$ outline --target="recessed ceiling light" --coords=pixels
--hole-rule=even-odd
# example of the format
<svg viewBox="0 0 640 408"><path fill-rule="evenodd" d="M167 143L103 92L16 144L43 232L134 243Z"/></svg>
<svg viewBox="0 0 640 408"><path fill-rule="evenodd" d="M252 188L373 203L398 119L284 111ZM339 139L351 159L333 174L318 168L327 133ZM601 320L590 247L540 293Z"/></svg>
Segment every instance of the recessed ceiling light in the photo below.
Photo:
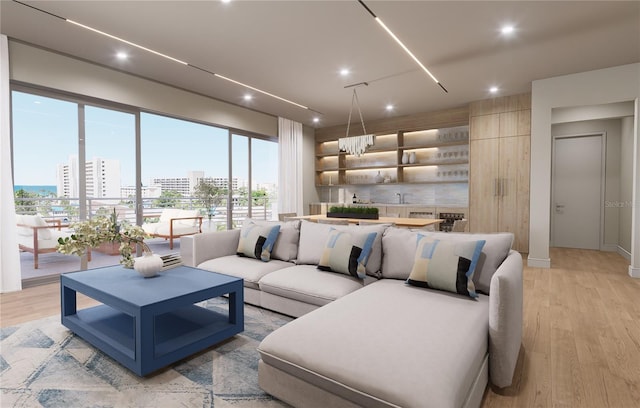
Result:
<svg viewBox="0 0 640 408"><path fill-rule="evenodd" d="M221 0L222 3L229 3L232 1L230 0Z"/></svg>
<svg viewBox="0 0 640 408"><path fill-rule="evenodd" d="M493 86L489 88L489 92L493 94L497 93L499 90L500 89L496 86Z"/></svg>
<svg viewBox="0 0 640 408"><path fill-rule="evenodd" d="M506 36L513 34L515 30L515 27L512 25L506 25L501 28L501 33Z"/></svg>
<svg viewBox="0 0 640 408"><path fill-rule="evenodd" d="M116 55L117 58L121 60L126 60L128 58L128 54L124 52L118 52Z"/></svg>
<svg viewBox="0 0 640 408"><path fill-rule="evenodd" d="M318 117L314 117L313 119L313 123L318 123L320 119Z"/></svg>
<svg viewBox="0 0 640 408"><path fill-rule="evenodd" d="M248 101L252 100L253 97L251 96L253 95L247 94L244 95L244 100Z"/></svg>
<svg viewBox="0 0 640 408"><path fill-rule="evenodd" d="M340 75L342 76L346 76L350 74L350 70L346 68L344 68L340 70Z"/></svg>
<svg viewBox="0 0 640 408"><path fill-rule="evenodd" d="M388 111L392 111L394 108L395 107L391 104L387 104L385 108Z"/></svg>

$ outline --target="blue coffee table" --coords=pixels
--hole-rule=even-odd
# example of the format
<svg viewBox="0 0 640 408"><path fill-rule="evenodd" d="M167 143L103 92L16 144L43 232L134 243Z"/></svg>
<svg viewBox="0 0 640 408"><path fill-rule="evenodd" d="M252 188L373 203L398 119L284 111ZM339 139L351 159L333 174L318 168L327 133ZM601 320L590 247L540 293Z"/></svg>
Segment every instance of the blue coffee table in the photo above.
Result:
<svg viewBox="0 0 640 408"><path fill-rule="evenodd" d="M184 266L177 267L161 273L156 277L145 279L133 270L117 266L61 274L62 324L81 337L138 375L144 376L244 331L243 280L233 277ZM229 298L228 315L212 311L196 305L195 303L227 294ZM103 305L77 311L76 298L77 291L98 301Z"/></svg>

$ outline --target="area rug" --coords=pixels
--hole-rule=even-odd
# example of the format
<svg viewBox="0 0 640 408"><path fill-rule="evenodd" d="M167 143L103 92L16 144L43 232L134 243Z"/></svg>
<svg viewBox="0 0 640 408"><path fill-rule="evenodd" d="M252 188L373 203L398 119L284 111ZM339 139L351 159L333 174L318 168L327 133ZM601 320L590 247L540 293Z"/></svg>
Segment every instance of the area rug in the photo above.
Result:
<svg viewBox="0 0 640 408"><path fill-rule="evenodd" d="M245 330L241 334L146 377L139 377L61 325L59 315L0 330L0 403L1 407L164 407L269 408L287 406L262 391L258 386L257 369L259 357L256 347L267 334L292 320L288 317L245 304ZM205 307L220 311L228 309L228 301L222 297L202 303Z"/></svg>

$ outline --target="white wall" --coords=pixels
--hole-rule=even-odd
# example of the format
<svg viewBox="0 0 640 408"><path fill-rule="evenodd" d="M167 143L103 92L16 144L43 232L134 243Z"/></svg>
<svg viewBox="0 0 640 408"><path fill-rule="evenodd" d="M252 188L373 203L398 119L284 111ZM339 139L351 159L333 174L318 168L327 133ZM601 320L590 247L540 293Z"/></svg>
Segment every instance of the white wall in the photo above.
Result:
<svg viewBox="0 0 640 408"><path fill-rule="evenodd" d="M604 69L533 81L532 86L531 149L530 219L530 248L528 264L534 267L551 267L549 252L551 193L551 153L552 139L551 135L552 109L557 108L635 101L640 97L640 64L636 63ZM637 164L640 147L638 140L638 117L639 104L635 103L634 138L633 202L637 203L640 190L640 179ZM632 222L632 264L629 273L637 271L640 275L640 229L639 222ZM633 220L638 221L637 206L633 206Z"/></svg>
<svg viewBox="0 0 640 408"><path fill-rule="evenodd" d="M142 108L154 112L249 131L268 136L277 136L277 117L258 112L145 79L20 43L11 40L9 49L12 80L115 102Z"/></svg>

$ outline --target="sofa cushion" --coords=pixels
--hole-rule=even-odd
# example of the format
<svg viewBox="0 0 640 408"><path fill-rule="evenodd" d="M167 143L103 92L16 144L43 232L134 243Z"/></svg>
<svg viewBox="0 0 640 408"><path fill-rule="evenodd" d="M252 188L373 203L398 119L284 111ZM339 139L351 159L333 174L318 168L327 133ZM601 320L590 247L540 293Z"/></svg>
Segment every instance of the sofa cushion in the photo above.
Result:
<svg viewBox="0 0 640 408"><path fill-rule="evenodd" d="M477 292L486 294L490 294L491 279L498 268L507 257L511 248L514 238L514 234L505 232L497 233L450 233L438 232L430 233L426 232L424 235L431 236L442 240L463 241L484 240L485 244L480 255L473 280Z"/></svg>
<svg viewBox="0 0 640 408"><path fill-rule="evenodd" d="M30 226L41 227L45 227L50 226L43 218L37 215L23 215L23 224ZM42 228L38 230L38 240L48 240L52 239L52 234L51 229L47 228ZM33 228L27 228L31 231L29 235L33 235Z"/></svg>
<svg viewBox="0 0 640 408"><path fill-rule="evenodd" d="M295 320L268 335L258 347L262 360L266 363L364 407L387 405L403 407L461 407L480 371L487 356L489 307L487 296L481 295L477 301L445 292L431 291L430 296L424 296L425 289L409 286L399 280L382 279Z"/></svg>
<svg viewBox="0 0 640 408"><path fill-rule="evenodd" d="M324 246L323 252L318 265L318 269L346 274L363 280L366 275L366 265L370 255L373 243L378 233L372 232L368 233L351 230L347 231L342 231L333 229L330 233L328 238Z"/></svg>
<svg viewBox="0 0 640 408"><path fill-rule="evenodd" d="M413 267L414 260L416 249L418 233L404 228L389 228L383 233L382 242L383 253L381 274L383 278L398 279L406 280L409 276Z"/></svg>
<svg viewBox="0 0 640 408"><path fill-rule="evenodd" d="M279 233L280 227L279 225L267 226L263 226L253 223L249 223L242 227L239 240L237 253L239 255L259 259L265 262L269 261L271 257L271 252Z"/></svg>
<svg viewBox="0 0 640 408"><path fill-rule="evenodd" d="M142 226L144 231L148 234L154 235L153 234L165 236L171 236L170 223L152 223L148 224L145 224ZM197 226L189 226L174 222L172 232L174 237L181 235L185 235L198 233L199 231Z"/></svg>
<svg viewBox="0 0 640 408"><path fill-rule="evenodd" d="M416 286L447 291L476 298L477 294L472 279L481 251L485 241L445 241L428 237L419 234L413 267L407 283Z"/></svg>
<svg viewBox="0 0 640 408"><path fill-rule="evenodd" d="M324 246L332 229L344 231L376 232L377 234L372 246L372 250L366 266L366 273L371 276L379 277L382 264L382 239L383 233L390 225L386 224L359 226L352 225L344 226L317 223L303 220L300 226L300 236L298 252L296 263L303 264L318 265L323 252Z"/></svg>
<svg viewBox="0 0 640 408"><path fill-rule="evenodd" d="M179 210L177 219L178 218L193 218L193 219L182 219L178 220L173 224L177 223L183 225L183 226L196 227L198 226L198 222L197 218L192 217L196 217L199 215L198 210Z"/></svg>
<svg viewBox="0 0 640 408"><path fill-rule="evenodd" d="M176 208L166 208L162 210L162 211L159 218L159 223L169 223L172 218L179 218L180 216L181 210Z"/></svg>
<svg viewBox="0 0 640 408"><path fill-rule="evenodd" d="M259 288L258 283L262 277L274 271L292 266L292 263L278 260L272 260L269 262L262 262L253 258L241 257L234 255L230 255L208 260L198 265L198 268L210 271L228 275L244 279L244 286L255 289Z"/></svg>
<svg viewBox="0 0 640 408"><path fill-rule="evenodd" d="M17 226L17 231L18 235L23 236L31 236L33 232L32 228L21 226ZM16 218L16 224L21 225L26 225L24 218L26 216L17 213Z"/></svg>
<svg viewBox="0 0 640 408"><path fill-rule="evenodd" d="M269 226L280 225L280 229L278 237L271 252L271 258L286 261L291 261L296 259L298 251L298 247L300 232L300 220L286 221L275 221L257 220L248 218L243 221L243 225L246 225L252 222L258 225Z"/></svg>
<svg viewBox="0 0 640 408"><path fill-rule="evenodd" d="M417 242L417 235L421 234L443 240L484 240L485 244L480 255L473 279L474 285L477 292L489 294L491 278L499 266L504 260L508 254L513 241L513 233L492 233L480 234L474 233L430 232L422 231L418 232L400 228L388 228L384 233L382 239L383 256L381 273L383 278L400 279L406 280L411 272L413 265L413 259Z"/></svg>
<svg viewBox="0 0 640 408"><path fill-rule="evenodd" d="M297 265L270 273L260 279L259 286L263 292L280 296L319 306L323 306L356 290L361 288L365 285L375 281L375 278L368 277L363 280L340 274L326 272L319 270L313 265Z"/></svg>

